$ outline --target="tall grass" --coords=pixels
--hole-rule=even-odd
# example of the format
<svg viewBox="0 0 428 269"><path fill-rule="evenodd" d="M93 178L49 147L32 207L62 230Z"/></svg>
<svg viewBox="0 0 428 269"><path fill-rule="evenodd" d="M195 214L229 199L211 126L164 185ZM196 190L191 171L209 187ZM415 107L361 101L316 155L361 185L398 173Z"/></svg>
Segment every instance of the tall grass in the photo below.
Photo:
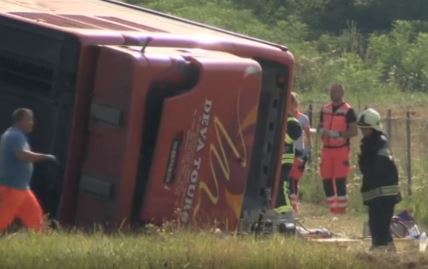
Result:
<svg viewBox="0 0 428 269"><path fill-rule="evenodd" d="M363 245L359 244L352 248L344 248L340 249L336 246L328 245L322 247L318 244L306 242L297 238L286 238L279 236L257 239L253 237L223 236L207 233L192 233L184 231L180 232L164 232L145 235L132 235L118 234L109 236L101 233L88 234L78 233L61 233L41 234L23 233L7 235L0 238L0 268L64 268L185 268L252 268L256 269L267 268L326 268L357 268L378 268L383 265L383 261L361 258L362 249Z"/></svg>

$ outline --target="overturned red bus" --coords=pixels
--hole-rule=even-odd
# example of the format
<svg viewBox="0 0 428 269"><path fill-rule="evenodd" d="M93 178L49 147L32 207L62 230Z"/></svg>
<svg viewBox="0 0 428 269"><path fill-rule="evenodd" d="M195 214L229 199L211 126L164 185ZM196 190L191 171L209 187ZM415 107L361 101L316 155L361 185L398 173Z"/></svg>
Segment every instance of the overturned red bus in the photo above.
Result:
<svg viewBox="0 0 428 269"><path fill-rule="evenodd" d="M293 56L285 47L115 1L85 0L25 0L18 3L7 1L0 6L0 131L8 127L10 113L17 107L26 106L36 111L37 127L30 139L34 150L57 154L63 167L37 166L32 182L34 189L46 211L65 225L89 226L95 223L115 226L125 223L160 223L171 220L179 220L183 223L201 227L215 223L224 229L237 230L241 220L250 217L254 211L269 207L278 185L286 103L293 77Z"/></svg>

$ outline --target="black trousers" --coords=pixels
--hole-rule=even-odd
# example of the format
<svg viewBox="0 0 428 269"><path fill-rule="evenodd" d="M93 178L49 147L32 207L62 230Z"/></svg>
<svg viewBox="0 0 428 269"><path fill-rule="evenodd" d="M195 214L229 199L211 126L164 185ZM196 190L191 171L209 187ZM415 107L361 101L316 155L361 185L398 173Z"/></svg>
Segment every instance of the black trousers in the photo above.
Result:
<svg viewBox="0 0 428 269"><path fill-rule="evenodd" d="M288 185L288 190L290 195L299 195L299 180L291 177L289 177L288 181L287 179Z"/></svg>
<svg viewBox="0 0 428 269"><path fill-rule="evenodd" d="M277 201L276 202L276 207L287 205L287 200L285 196L284 189L284 188L288 181L292 166L292 164L284 164L282 165L281 174L280 185L278 189Z"/></svg>
<svg viewBox="0 0 428 269"><path fill-rule="evenodd" d="M377 198L369 202L368 207L369 221L369 225L372 237L372 247L381 246L385 246L394 241L391 235L390 228L392 216L393 216L394 208L396 202L392 199L388 197L383 197L381 198Z"/></svg>
<svg viewBox="0 0 428 269"><path fill-rule="evenodd" d="M335 195L339 196L343 196L347 195L346 182L346 178L337 178L337 179L333 181L333 179L324 179L323 181L323 185L324 191L327 197L335 196ZM335 192L335 188L337 192L336 194Z"/></svg>

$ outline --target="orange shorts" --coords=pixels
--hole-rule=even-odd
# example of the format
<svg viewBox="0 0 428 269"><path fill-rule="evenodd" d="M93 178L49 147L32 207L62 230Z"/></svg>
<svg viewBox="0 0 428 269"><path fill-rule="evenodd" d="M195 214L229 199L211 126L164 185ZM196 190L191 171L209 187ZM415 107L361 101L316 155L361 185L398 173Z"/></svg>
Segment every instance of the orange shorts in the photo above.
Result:
<svg viewBox="0 0 428 269"><path fill-rule="evenodd" d="M2 231L12 224L15 219L20 219L27 228L34 230L40 230L44 227L44 223L43 212L39 203L35 196L31 190L22 190L0 185L0 231Z"/></svg>
<svg viewBox="0 0 428 269"><path fill-rule="evenodd" d="M332 179L347 178L351 170L350 161L350 147L341 147L339 148L323 148L321 154L320 174L323 179Z"/></svg>

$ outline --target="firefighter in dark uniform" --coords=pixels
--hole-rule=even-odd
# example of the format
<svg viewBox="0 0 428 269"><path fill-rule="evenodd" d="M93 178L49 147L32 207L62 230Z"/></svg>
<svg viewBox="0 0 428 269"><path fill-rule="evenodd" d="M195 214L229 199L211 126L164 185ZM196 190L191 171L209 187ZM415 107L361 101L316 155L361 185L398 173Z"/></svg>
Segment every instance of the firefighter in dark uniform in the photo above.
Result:
<svg viewBox="0 0 428 269"><path fill-rule="evenodd" d="M295 156L295 152L294 141L298 139L302 134L302 130L301 126L299 122L296 118L292 116L288 116L287 122L286 133L284 140L284 150L281 163L282 167L281 172L281 179L280 183L279 192L277 196L276 206L275 211L281 214L291 213L293 209L292 208L289 197L289 188L292 186L289 183L289 177L291 169L293 165Z"/></svg>
<svg viewBox="0 0 428 269"><path fill-rule="evenodd" d="M364 204L368 206L369 226L372 238L372 245L371 250L382 249L389 251L395 251L395 247L393 241L390 231L391 220L393 215L395 204L399 202L401 198L398 182L398 172L390 151L387 138L382 131L381 119L379 114L376 110L369 108L361 113L357 123L363 135L361 142L361 152L359 156L359 167L363 176L361 192Z"/></svg>

